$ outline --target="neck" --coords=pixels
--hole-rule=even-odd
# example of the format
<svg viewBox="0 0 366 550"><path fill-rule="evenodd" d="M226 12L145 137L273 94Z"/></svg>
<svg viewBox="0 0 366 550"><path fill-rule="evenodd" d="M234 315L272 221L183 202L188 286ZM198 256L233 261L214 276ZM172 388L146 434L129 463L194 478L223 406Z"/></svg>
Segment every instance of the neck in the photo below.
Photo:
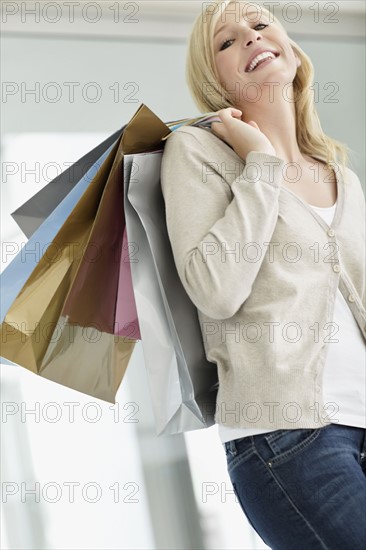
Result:
<svg viewBox="0 0 366 550"><path fill-rule="evenodd" d="M251 102L247 101L243 104L237 107L243 111L242 119L245 123L253 120L257 123L261 131L269 139L275 150L278 157L283 159L287 163L295 162L299 164L304 164L312 159L303 155L300 150L297 142L296 131L296 117L295 104L291 97L293 97L293 87L286 90L278 90L282 86L266 87L262 91L260 100Z"/></svg>

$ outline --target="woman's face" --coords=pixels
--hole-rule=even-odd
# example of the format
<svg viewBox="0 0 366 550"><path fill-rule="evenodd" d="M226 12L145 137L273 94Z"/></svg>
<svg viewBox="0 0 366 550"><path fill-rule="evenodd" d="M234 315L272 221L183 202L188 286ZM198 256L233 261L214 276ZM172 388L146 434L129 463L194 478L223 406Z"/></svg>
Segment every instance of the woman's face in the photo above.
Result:
<svg viewBox="0 0 366 550"><path fill-rule="evenodd" d="M287 84L294 80L300 61L293 51L286 33L272 19L271 15L258 7L257 12L252 4L229 4L229 11L224 11L220 16L214 31L214 59L221 84L229 93L232 99L232 103L237 105L242 104L245 99L244 94L249 98L250 94L256 96L256 91L251 85L246 92L244 87L250 83L258 84L263 91L264 87L260 85L266 83L266 87L270 88L269 83L276 87ZM273 50L278 56L257 66L253 71L248 71L248 64L258 48Z"/></svg>

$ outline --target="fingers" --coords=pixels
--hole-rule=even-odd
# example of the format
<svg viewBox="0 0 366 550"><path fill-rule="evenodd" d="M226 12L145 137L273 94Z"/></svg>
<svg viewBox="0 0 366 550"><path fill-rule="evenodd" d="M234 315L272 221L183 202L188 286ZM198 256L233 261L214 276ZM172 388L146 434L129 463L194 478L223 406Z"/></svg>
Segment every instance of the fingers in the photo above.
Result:
<svg viewBox="0 0 366 550"><path fill-rule="evenodd" d="M227 131L225 124L230 123L233 119L233 118L237 119L241 119L242 111L236 108L232 107L228 107L220 110L216 112L217 117L211 123L211 128L214 132L218 134L219 137L224 138L226 137ZM221 123L221 126L218 125Z"/></svg>
<svg viewBox="0 0 366 550"><path fill-rule="evenodd" d="M233 119L241 120L242 111L236 108L232 107L228 107L220 110L216 112L217 117L211 122L211 129L222 139L227 140L229 127Z"/></svg>
<svg viewBox="0 0 366 550"><path fill-rule="evenodd" d="M211 123L217 122L222 123L222 120L218 117L212 117L210 120Z"/></svg>
<svg viewBox="0 0 366 550"><path fill-rule="evenodd" d="M227 107L229 108L222 109L217 112L218 116L223 120L226 121L232 118L240 118L242 114L242 111L238 109L231 107Z"/></svg>
<svg viewBox="0 0 366 550"><path fill-rule="evenodd" d="M222 130L224 129L223 126L223 122L221 121L215 121L211 123L211 128L214 132L218 134L219 137L223 137L223 135Z"/></svg>

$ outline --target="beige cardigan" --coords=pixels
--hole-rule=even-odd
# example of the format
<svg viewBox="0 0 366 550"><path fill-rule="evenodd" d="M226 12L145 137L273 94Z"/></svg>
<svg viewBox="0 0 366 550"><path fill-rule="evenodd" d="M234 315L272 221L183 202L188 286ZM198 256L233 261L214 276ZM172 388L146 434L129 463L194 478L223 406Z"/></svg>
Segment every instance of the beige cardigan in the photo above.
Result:
<svg viewBox="0 0 366 550"><path fill-rule="evenodd" d="M329 344L337 341L338 327L332 322L337 286L345 298L363 335L366 340L365 283L365 199L359 178L347 167L344 179L337 164L336 169L338 195L335 216L331 227L301 198L280 183L286 173L284 159L252 150L244 162L232 148L208 129L186 126L177 129L167 139L161 164L161 185L166 208L166 223L178 274L189 297L197 309L207 360L217 363L219 382L215 421L230 427L274 429L315 428L329 424L322 396L322 375Z"/></svg>

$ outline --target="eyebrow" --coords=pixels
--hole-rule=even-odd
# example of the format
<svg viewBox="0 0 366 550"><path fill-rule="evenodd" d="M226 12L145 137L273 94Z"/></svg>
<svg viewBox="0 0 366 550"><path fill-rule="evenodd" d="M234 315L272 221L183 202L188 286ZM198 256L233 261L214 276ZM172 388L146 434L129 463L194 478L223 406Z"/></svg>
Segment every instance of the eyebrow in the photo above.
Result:
<svg viewBox="0 0 366 550"><path fill-rule="evenodd" d="M227 24L224 24L219 30L215 32L214 37L214 38L222 31L227 27ZM259 17L262 15L257 13L259 12L255 11L257 12L252 11L252 12L247 13L246 16L251 16L249 15L255 14Z"/></svg>

